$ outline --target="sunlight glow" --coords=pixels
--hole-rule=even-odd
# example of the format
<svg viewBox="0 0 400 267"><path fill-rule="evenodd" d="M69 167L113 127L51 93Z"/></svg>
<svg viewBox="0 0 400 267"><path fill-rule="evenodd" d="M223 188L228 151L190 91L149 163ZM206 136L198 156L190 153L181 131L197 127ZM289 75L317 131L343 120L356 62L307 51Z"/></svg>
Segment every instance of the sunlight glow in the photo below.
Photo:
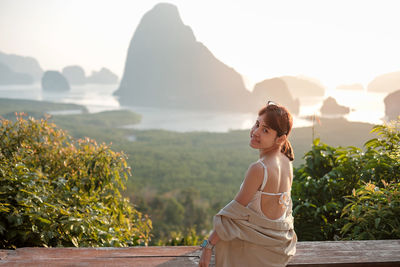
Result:
<svg viewBox="0 0 400 267"><path fill-rule="evenodd" d="M245 81L248 86L268 78L285 75L304 75L318 79L329 88L334 88L341 84L360 83L365 86L375 77L380 74L399 70L400 54L397 50L400 46L398 1L345 1L341 0L327 1L308 0L304 1L230 1L226 0L216 1L172 0L168 2L177 5L184 23L192 28L197 40L203 43L220 60L246 77ZM160 1L97 0L71 1L55 0L1 0L0 8L0 51L35 57L45 70L52 69L61 69L67 65L79 64L88 73L106 66L121 77L129 43L141 17Z"/></svg>

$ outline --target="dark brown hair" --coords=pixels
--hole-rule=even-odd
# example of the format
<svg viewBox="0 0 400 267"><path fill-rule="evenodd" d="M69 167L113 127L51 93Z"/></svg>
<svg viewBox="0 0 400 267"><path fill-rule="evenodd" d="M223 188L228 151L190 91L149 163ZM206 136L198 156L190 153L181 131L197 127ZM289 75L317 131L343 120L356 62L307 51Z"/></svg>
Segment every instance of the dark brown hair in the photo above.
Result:
<svg viewBox="0 0 400 267"><path fill-rule="evenodd" d="M285 135L288 137L291 131L293 123L293 118L289 111L284 107L280 105L276 104L269 104L262 108L258 113L259 116L266 114L264 123L269 127L277 132L278 137ZM294 153L290 142L287 138L285 142L282 146L281 152L287 156L291 162L294 160Z"/></svg>

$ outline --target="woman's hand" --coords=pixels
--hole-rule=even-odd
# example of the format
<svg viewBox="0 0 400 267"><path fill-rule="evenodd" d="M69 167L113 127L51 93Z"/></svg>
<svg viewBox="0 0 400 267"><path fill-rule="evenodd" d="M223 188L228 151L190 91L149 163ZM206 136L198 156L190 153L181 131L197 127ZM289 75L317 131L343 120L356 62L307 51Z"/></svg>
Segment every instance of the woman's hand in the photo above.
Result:
<svg viewBox="0 0 400 267"><path fill-rule="evenodd" d="M210 263L212 254L212 249L203 248L199 263L199 267L208 267Z"/></svg>

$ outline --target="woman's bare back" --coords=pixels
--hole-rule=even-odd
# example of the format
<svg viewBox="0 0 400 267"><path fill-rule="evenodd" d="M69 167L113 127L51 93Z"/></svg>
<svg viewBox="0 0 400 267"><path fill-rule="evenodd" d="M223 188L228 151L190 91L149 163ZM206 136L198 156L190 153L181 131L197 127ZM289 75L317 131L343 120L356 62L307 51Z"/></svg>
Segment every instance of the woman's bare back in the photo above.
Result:
<svg viewBox="0 0 400 267"><path fill-rule="evenodd" d="M279 156L268 159L263 159L263 163L266 165L268 174L268 179L266 184L262 191L268 193L281 193L288 192L283 197L284 201L286 201L290 198L290 194L292 183L293 176L292 165L291 161L283 154L279 152ZM280 218L286 212L286 208L285 204L279 202L281 195L271 195L261 194L261 210L266 217L273 220Z"/></svg>

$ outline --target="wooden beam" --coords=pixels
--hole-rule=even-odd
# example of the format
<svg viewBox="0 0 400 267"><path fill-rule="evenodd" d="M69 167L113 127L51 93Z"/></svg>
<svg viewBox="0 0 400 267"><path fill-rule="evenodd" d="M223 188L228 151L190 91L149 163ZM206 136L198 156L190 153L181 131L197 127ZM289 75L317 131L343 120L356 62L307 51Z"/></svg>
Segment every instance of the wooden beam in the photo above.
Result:
<svg viewBox="0 0 400 267"><path fill-rule="evenodd" d="M0 266L75 266L148 266L169 267L198 266L201 251L199 247L190 246L168 247L154 247L105 248L19 248L15 250L0 250ZM287 266L294 267L298 267L311 266L315 267L326 266L330 267L337 266L345 267L366 266L400 266L400 240L370 240L366 241L335 241L301 242L297 243L297 252L291 261ZM214 267L214 254L213 256L210 267Z"/></svg>

